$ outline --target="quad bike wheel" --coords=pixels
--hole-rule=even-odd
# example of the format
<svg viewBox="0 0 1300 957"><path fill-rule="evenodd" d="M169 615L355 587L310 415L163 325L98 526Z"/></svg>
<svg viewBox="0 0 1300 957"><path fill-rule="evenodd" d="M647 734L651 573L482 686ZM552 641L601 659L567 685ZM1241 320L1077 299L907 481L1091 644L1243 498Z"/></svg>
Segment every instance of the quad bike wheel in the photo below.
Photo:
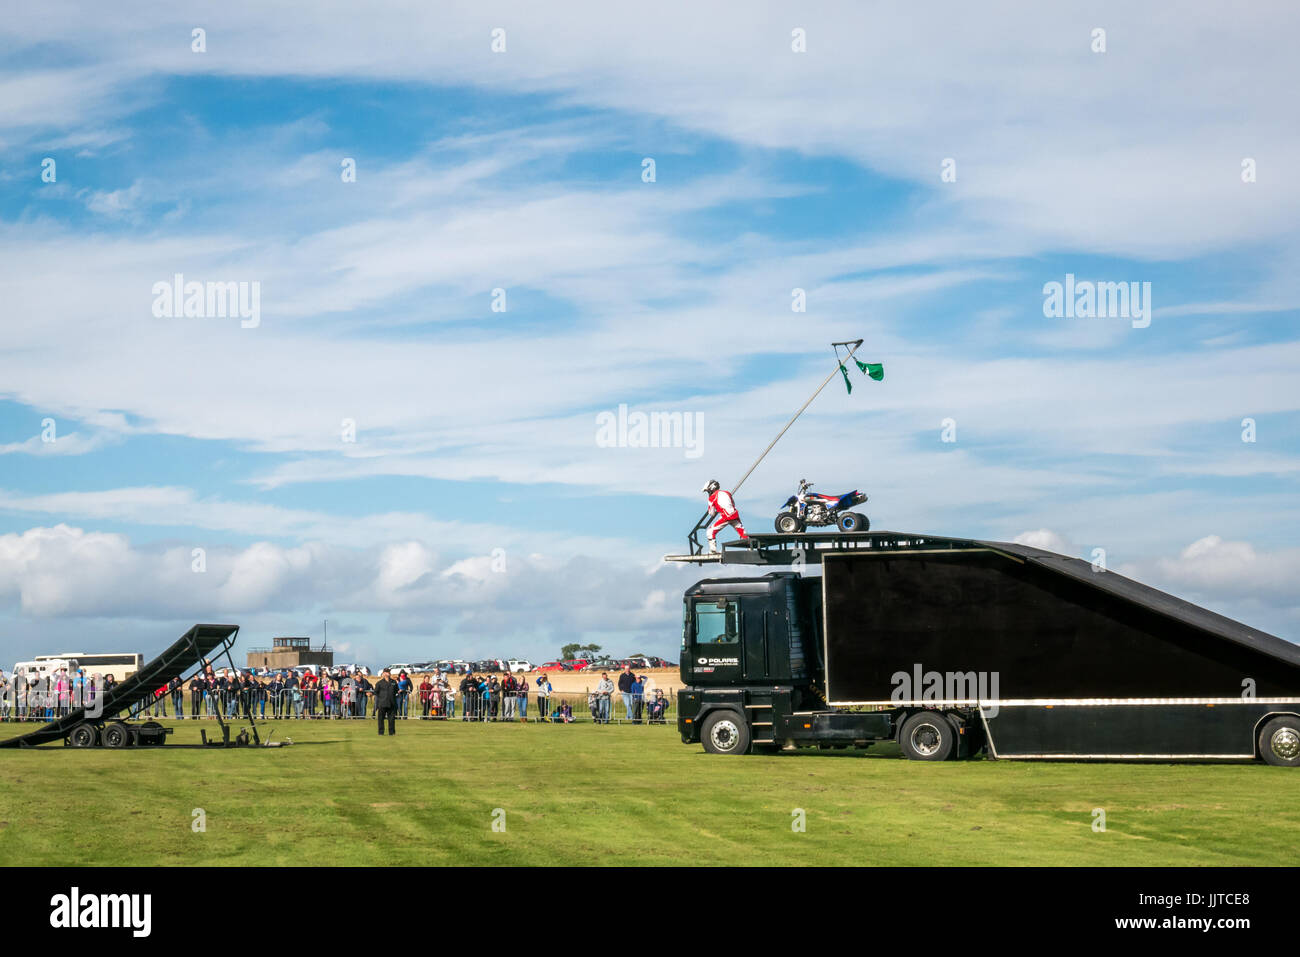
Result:
<svg viewBox="0 0 1300 957"><path fill-rule="evenodd" d="M805 524L795 515L789 512L785 512L778 515L774 523L776 531L781 534L794 534L803 532L805 528Z"/></svg>
<svg viewBox="0 0 1300 957"><path fill-rule="evenodd" d="M837 526L841 532L852 533L869 531L870 526L869 520L865 515L855 512L842 512L837 519Z"/></svg>

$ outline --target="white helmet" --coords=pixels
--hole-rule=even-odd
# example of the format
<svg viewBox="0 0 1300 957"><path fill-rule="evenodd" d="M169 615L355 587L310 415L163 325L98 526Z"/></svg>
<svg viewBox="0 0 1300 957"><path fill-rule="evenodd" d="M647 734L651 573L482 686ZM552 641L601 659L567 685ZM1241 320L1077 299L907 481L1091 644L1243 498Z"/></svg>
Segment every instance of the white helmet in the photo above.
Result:
<svg viewBox="0 0 1300 957"><path fill-rule="evenodd" d="M710 480L702 489L701 491L706 494L710 494L716 491L720 488L720 483L716 480Z"/></svg>

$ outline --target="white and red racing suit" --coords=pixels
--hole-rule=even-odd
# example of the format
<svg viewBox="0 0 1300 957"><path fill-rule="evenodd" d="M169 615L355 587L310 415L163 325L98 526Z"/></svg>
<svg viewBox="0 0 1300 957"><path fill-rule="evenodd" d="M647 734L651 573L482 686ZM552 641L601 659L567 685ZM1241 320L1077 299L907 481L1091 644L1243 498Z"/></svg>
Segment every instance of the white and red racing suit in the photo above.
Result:
<svg viewBox="0 0 1300 957"><path fill-rule="evenodd" d="M711 516L717 513L718 517L710 526L707 532L711 551L717 551L716 536L719 531L728 525L733 525L742 539L748 538L735 505L734 500L730 492L719 489L709 495L709 506L707 515Z"/></svg>

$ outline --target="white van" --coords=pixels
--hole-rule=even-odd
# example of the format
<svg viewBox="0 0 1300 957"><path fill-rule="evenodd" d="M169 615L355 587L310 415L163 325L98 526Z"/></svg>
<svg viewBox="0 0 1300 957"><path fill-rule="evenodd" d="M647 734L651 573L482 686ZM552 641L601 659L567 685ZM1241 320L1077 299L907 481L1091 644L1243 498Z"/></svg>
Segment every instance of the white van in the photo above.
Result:
<svg viewBox="0 0 1300 957"><path fill-rule="evenodd" d="M27 682L34 682L48 677L52 677L61 669L65 669L69 675L74 675L78 667L78 663L75 659L59 658L49 658L36 661L18 662L14 665L12 675L22 675Z"/></svg>

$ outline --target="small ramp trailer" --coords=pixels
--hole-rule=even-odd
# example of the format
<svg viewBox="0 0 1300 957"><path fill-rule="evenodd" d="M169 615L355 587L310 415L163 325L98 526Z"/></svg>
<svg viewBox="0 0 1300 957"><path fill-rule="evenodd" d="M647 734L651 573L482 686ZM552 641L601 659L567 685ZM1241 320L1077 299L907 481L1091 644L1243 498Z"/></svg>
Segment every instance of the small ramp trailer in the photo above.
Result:
<svg viewBox="0 0 1300 957"><path fill-rule="evenodd" d="M143 702L151 703L156 692L175 678L185 679L192 668L196 675L211 658L224 653L234 669L230 652L238 633L238 625L196 624L179 639L128 679L114 685L109 692L26 734L0 741L0 748L28 748L63 740L65 745L81 748L101 746L116 749L138 746L162 746L173 730L153 721L134 722L120 719L121 713L137 707L143 713ZM222 731L221 741L208 741L206 731L201 731L202 744L226 747L261 743L248 703L244 702L244 709L252 734L243 728L232 741L229 727L218 713L217 719Z"/></svg>
<svg viewBox="0 0 1300 957"><path fill-rule="evenodd" d="M987 754L998 759L1204 761L1260 759L1272 765L1300 766L1300 647L1081 560L1022 545L890 532L760 536L724 545L721 553L664 556L667 561L785 568L759 577L705 579L685 592L678 727L682 740L718 754L744 754L753 748L848 747L895 739L906 758L935 761ZM807 566L820 566L821 576L802 575Z"/></svg>

